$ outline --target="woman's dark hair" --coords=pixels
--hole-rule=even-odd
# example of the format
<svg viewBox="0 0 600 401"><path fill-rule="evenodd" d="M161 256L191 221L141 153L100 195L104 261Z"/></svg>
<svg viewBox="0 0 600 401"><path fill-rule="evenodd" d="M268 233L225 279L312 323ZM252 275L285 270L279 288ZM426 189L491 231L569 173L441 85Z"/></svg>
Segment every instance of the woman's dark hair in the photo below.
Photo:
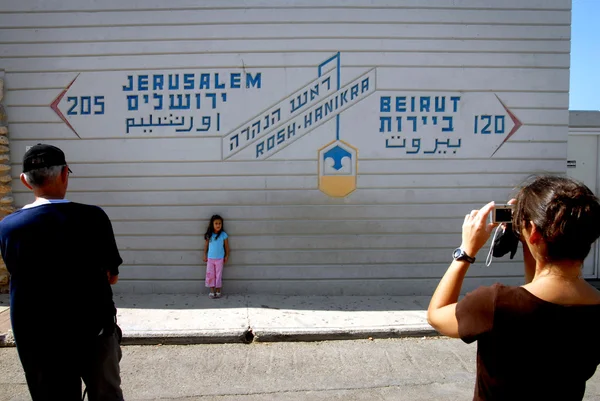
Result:
<svg viewBox="0 0 600 401"><path fill-rule="evenodd" d="M214 221L219 220L222 222L221 230L216 236L217 239L223 231L224 233L224 222L223 218L219 215L214 214L211 218L206 232L204 236L206 240L210 240L211 239L213 234L214 234Z"/></svg>
<svg viewBox="0 0 600 401"><path fill-rule="evenodd" d="M589 188L582 183L567 177L553 176L542 176L536 178L521 189L516 198L517 201L513 215L513 228L516 234L520 235L523 229L528 227L531 221L535 224L547 246L547 252L545 256L548 261L569 260L584 260L588 254L593 243L600 235L600 205L598 199Z"/></svg>

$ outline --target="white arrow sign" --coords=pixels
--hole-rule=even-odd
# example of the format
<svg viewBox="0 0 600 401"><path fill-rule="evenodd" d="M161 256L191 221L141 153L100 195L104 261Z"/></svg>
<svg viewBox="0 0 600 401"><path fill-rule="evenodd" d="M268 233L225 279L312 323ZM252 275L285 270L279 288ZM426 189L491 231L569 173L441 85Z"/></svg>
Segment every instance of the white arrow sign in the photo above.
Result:
<svg viewBox="0 0 600 401"><path fill-rule="evenodd" d="M248 95L255 95L262 86L262 73L248 70L203 70L198 72L186 70L171 70L165 71L105 72L79 74L55 99L51 107L76 135L83 138L126 136L158 136L181 135L221 135L225 128L222 115L223 105L227 105L229 109L241 108L248 103Z"/></svg>
<svg viewBox="0 0 600 401"><path fill-rule="evenodd" d="M452 155L490 157L522 126L521 122L504 104L495 94L487 92L473 93L414 93L393 92L389 94L379 93L379 132L383 137L386 149L415 157L443 157Z"/></svg>

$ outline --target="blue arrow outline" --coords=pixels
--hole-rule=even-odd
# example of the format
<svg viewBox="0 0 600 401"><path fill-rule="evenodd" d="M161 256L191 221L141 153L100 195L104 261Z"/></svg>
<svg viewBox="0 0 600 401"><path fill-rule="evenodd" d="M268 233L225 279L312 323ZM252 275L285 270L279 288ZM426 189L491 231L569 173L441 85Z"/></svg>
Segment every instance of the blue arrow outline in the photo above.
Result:
<svg viewBox="0 0 600 401"><path fill-rule="evenodd" d="M341 88L340 79L340 52L339 52L322 63L318 67L318 76L321 77L322 75L322 68L327 64L333 61L333 60L337 60L336 66L337 78L337 86L336 90L339 90ZM336 116L336 140L340 140L340 115L339 112Z"/></svg>

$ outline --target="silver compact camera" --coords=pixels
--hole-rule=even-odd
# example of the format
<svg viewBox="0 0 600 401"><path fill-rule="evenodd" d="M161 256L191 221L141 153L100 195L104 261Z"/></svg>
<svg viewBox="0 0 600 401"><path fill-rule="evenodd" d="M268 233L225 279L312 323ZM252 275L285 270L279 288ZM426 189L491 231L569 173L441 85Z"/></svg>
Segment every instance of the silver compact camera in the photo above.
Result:
<svg viewBox="0 0 600 401"><path fill-rule="evenodd" d="M490 214L490 219L491 223L512 223L512 216L514 205L503 204L501 205L496 205Z"/></svg>

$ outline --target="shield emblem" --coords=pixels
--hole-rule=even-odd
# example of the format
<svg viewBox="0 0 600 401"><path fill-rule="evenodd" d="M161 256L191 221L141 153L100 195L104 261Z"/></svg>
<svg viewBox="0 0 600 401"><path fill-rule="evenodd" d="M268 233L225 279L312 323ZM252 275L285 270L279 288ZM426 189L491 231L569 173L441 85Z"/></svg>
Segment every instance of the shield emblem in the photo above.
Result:
<svg viewBox="0 0 600 401"><path fill-rule="evenodd" d="M355 190L357 186L358 149L345 142L340 140L336 140L326 145L318 151L319 181L319 189L324 193L332 197L345 197Z"/></svg>

